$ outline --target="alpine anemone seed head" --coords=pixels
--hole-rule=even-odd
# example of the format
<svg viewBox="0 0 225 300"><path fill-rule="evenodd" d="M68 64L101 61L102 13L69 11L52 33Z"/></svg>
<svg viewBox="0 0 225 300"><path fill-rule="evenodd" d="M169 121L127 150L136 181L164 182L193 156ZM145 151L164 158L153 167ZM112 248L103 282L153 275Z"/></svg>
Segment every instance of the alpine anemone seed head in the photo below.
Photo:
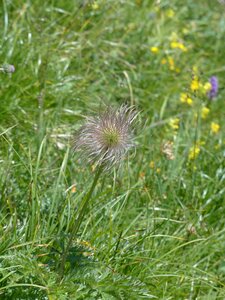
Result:
<svg viewBox="0 0 225 300"><path fill-rule="evenodd" d="M132 125L137 116L137 113L133 107L122 105L118 110L111 108L113 107L108 107L104 112L97 116L86 118L86 122L75 135L74 150L77 151L81 151L84 158L88 159L90 162L107 169L119 163L131 147L134 146Z"/></svg>

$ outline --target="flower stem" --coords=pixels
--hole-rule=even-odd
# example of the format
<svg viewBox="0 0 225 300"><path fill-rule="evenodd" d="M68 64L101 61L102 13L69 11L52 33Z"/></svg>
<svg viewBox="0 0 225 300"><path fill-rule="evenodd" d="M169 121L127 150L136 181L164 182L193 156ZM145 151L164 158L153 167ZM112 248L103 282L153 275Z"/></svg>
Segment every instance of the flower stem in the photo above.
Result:
<svg viewBox="0 0 225 300"><path fill-rule="evenodd" d="M90 189L87 194L86 194L82 200L80 208L78 212L78 216L77 217L74 221L71 234L67 245L62 255L62 257L59 269L59 277L60 281L62 279L64 275L66 258L71 247L73 240L77 233L79 229L83 219L89 201L91 197L98 180L102 172L103 168L100 166L97 170L92 184Z"/></svg>

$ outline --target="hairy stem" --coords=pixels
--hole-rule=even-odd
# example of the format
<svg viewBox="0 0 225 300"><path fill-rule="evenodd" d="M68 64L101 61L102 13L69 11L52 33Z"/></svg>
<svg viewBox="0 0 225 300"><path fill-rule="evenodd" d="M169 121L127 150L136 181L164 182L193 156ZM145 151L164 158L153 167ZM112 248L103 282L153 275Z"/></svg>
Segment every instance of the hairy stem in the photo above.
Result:
<svg viewBox="0 0 225 300"><path fill-rule="evenodd" d="M79 229L83 219L88 203L91 198L93 192L99 178L102 172L103 168L101 166L97 169L93 182L89 191L84 197L81 203L80 209L79 209L77 218L74 221L71 234L67 245L62 255L62 257L59 270L59 279L61 280L63 278L65 269L65 264L66 260L69 250L71 247L73 240L77 233Z"/></svg>

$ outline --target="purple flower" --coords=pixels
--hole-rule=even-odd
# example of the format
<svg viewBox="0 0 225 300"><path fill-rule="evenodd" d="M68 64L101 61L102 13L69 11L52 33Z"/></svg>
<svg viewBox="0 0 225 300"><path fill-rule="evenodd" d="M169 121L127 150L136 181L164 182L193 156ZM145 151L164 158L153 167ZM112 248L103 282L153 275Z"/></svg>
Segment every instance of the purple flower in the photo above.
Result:
<svg viewBox="0 0 225 300"><path fill-rule="evenodd" d="M14 73L15 72L15 68L14 65L7 64L3 64L1 68L0 66L0 70L4 72L5 73Z"/></svg>
<svg viewBox="0 0 225 300"><path fill-rule="evenodd" d="M211 99L211 100L217 96L218 90L218 80L216 76L212 76L209 81L211 85L211 88L208 94L209 99Z"/></svg>

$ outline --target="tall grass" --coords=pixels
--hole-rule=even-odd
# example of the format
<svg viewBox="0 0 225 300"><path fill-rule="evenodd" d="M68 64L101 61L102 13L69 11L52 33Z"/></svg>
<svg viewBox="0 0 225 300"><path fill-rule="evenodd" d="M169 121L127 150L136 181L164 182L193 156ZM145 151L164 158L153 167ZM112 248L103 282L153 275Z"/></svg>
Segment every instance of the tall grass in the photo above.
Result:
<svg viewBox="0 0 225 300"><path fill-rule="evenodd" d="M224 255L224 201L225 197L224 132L224 18L225 6L218 1L159 1L138 0L134 1L36 1L3 0L0 11L1 21L1 42L0 63L14 64L16 70L13 74L0 73L1 84L0 121L0 299L193 299L225 299L224 278L225 274ZM66 256L64 275L59 282L60 263L71 235L72 228L84 196L90 188L94 173L92 166L85 164L70 150L73 134L83 121L84 115L99 111L106 104L118 106L124 103L134 104L140 112L140 124L136 130L136 153L131 153L124 161L122 167L99 180L79 229ZM206 92L190 89L194 76L204 85L213 74L219 78L219 92L216 100L210 101ZM181 92L188 94L193 101L192 106L180 101ZM170 46L174 40L185 46L187 51ZM190 151L198 147L200 152L191 160ZM201 116L204 106L211 110L205 119ZM212 121L220 126L218 132L212 131ZM158 47L158 52L151 51L151 47ZM178 117L177 129L174 121Z"/></svg>

